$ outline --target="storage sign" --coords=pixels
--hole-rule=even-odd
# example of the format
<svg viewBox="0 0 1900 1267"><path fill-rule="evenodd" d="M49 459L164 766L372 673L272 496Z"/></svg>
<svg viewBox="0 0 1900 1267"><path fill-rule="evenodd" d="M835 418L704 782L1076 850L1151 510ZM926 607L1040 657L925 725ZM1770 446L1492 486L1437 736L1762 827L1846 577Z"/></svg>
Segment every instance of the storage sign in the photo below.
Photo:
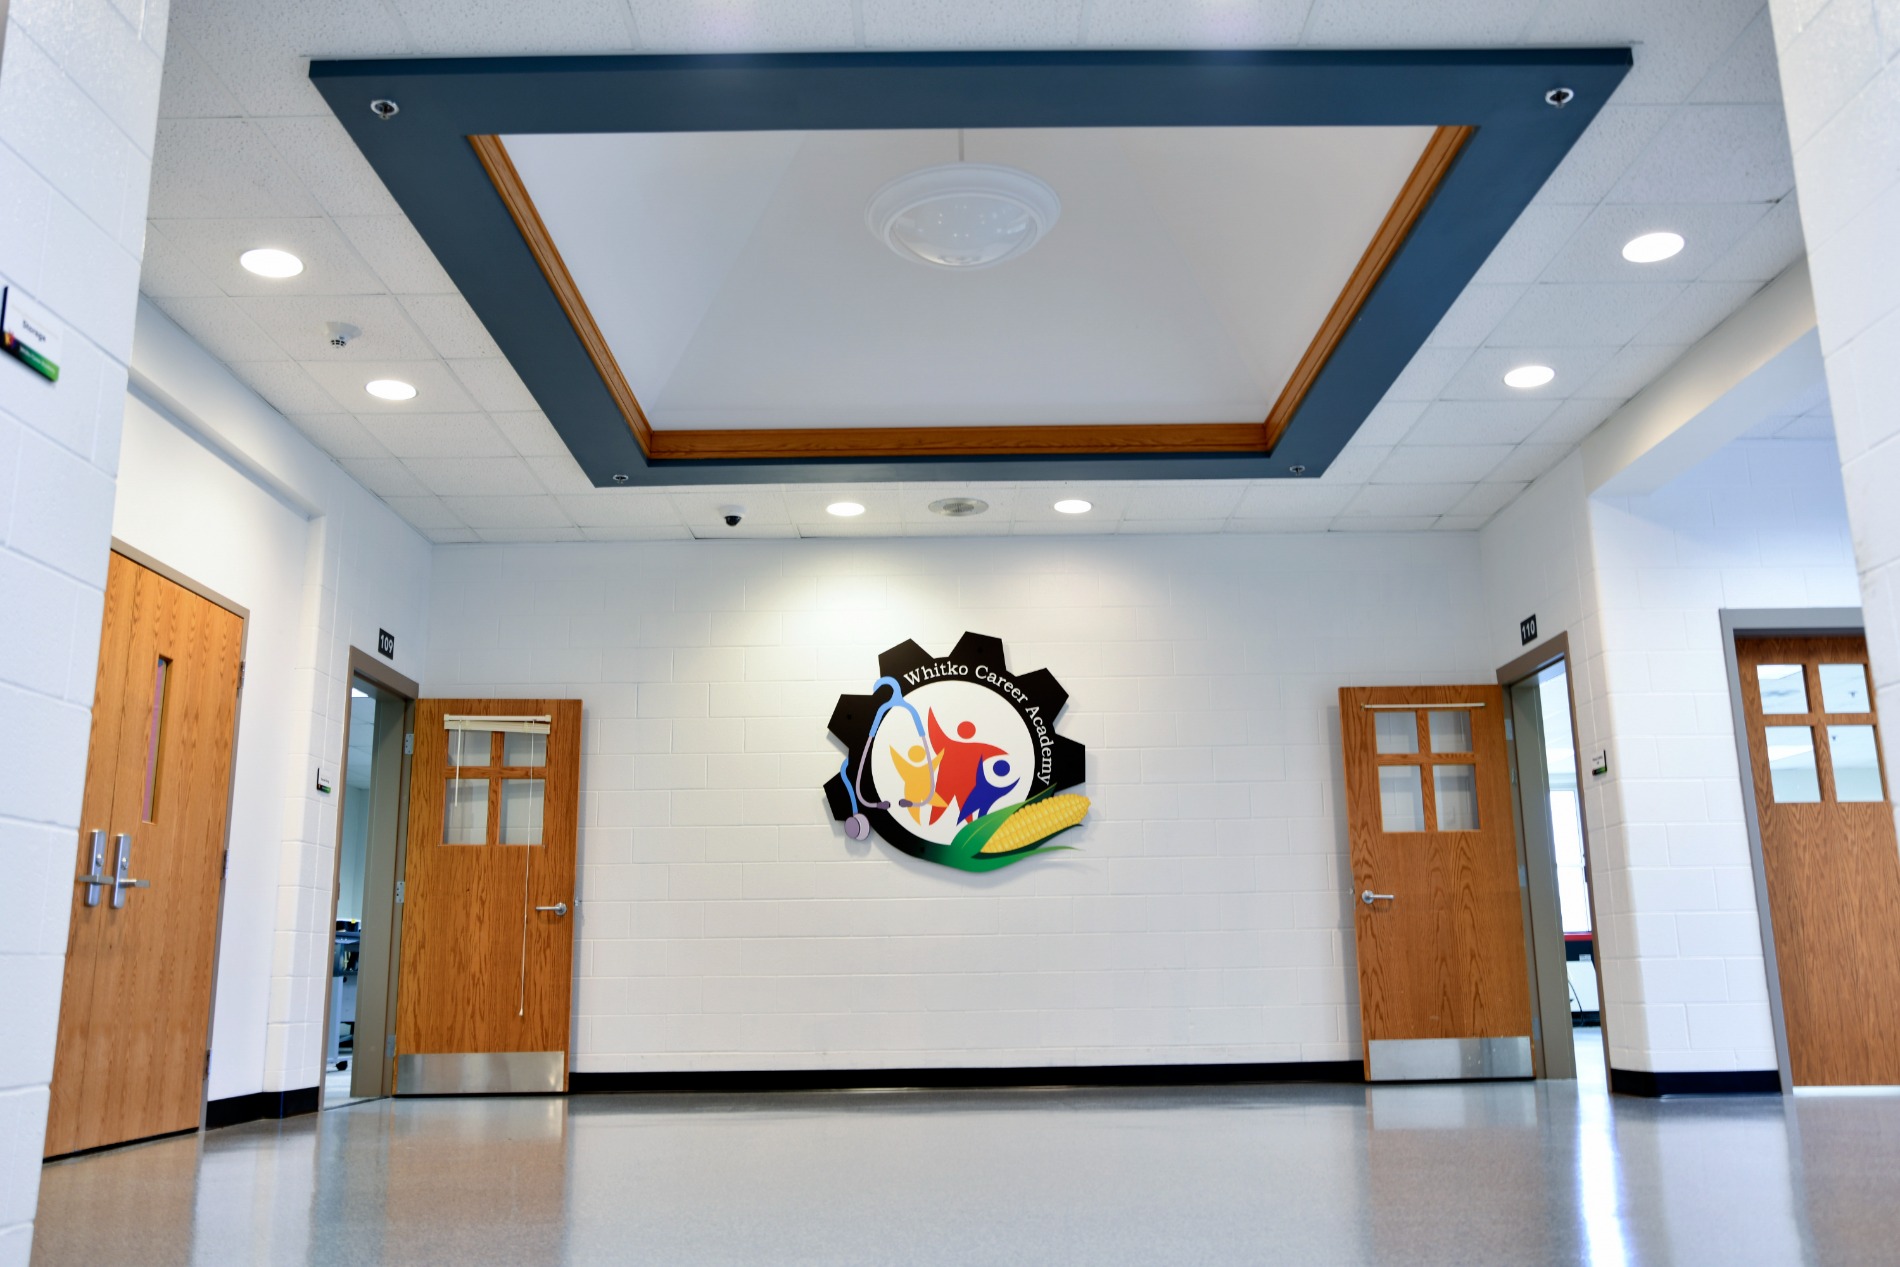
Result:
<svg viewBox="0 0 1900 1267"><path fill-rule="evenodd" d="M61 328L42 308L22 295L17 286L0 287L0 348L49 380L57 382L63 339Z"/></svg>

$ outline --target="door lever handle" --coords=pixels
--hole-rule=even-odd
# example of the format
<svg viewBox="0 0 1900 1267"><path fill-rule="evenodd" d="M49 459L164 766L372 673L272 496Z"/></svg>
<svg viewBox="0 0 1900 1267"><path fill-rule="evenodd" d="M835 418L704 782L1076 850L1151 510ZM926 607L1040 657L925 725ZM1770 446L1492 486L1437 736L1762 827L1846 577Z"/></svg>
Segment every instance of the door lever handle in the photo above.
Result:
<svg viewBox="0 0 1900 1267"><path fill-rule="evenodd" d="M537 906L533 908L538 912L553 912L559 917L565 917L568 912L568 905L564 901L553 905L543 906Z"/></svg>
<svg viewBox="0 0 1900 1267"><path fill-rule="evenodd" d="M131 838L130 833L121 833L114 836L116 856L115 870L110 882L113 889L111 907L119 910L125 906L125 890L129 888L149 888L149 880L128 878Z"/></svg>
<svg viewBox="0 0 1900 1267"><path fill-rule="evenodd" d="M1389 894L1376 893L1368 889L1361 892L1360 899L1364 905L1370 906L1379 901L1395 901L1395 895Z"/></svg>
<svg viewBox="0 0 1900 1267"><path fill-rule="evenodd" d="M97 906L101 888L112 881L104 872L104 856L106 832L102 829L94 829L90 834L90 852L89 873L78 876L75 883L87 885L85 904L89 907Z"/></svg>

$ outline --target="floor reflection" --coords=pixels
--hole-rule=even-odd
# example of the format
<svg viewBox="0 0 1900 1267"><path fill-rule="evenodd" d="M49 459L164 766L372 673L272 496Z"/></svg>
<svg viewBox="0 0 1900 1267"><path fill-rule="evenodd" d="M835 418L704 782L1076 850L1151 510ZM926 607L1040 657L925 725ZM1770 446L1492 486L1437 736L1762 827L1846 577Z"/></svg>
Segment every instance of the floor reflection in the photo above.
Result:
<svg viewBox="0 0 1900 1267"><path fill-rule="evenodd" d="M1361 1087L1304 1086L1214 1089L376 1101L283 1123L260 1123L55 1163L44 1170L36 1263L750 1263L1691 1263L1888 1261L1900 1221L1900 1096L1795 1100L1766 1096L1653 1101L1610 1097L1573 1083Z"/></svg>

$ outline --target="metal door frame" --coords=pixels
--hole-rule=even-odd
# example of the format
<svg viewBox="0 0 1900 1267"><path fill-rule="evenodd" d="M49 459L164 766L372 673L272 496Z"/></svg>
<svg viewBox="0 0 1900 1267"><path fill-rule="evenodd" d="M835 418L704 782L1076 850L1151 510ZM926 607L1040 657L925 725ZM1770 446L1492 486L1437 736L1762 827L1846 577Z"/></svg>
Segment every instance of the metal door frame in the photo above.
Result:
<svg viewBox="0 0 1900 1267"><path fill-rule="evenodd" d="M1719 609L1719 615L1755 897L1780 1085L1784 1096L1794 1091L1784 1009L1765 870L1759 806L1756 799L1736 640L1747 636L1865 636L1864 611L1858 607L1829 608Z"/></svg>

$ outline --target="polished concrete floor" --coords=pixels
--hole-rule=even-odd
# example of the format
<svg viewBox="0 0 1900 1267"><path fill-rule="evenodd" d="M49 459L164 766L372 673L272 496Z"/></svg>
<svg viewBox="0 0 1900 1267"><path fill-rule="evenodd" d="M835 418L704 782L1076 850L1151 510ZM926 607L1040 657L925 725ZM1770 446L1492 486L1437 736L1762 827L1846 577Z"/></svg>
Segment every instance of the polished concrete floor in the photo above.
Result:
<svg viewBox="0 0 1900 1267"><path fill-rule="evenodd" d="M1139 1091L1070 1090L376 1101L280 1123L257 1123L54 1163L44 1169L34 1262L41 1264L707 1263L942 1264L1035 1263L1747 1264L1900 1262L1900 1096L1613 1098L1569 1082L1395 1087L1297 1086Z"/></svg>

